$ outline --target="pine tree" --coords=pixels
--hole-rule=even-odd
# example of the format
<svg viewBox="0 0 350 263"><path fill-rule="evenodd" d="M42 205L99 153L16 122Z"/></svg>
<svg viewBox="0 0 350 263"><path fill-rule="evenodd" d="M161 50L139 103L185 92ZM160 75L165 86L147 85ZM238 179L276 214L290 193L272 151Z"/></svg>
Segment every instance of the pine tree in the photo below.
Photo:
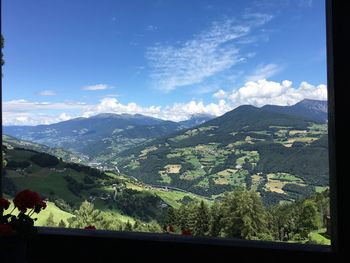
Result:
<svg viewBox="0 0 350 263"><path fill-rule="evenodd" d="M209 235L213 237L217 237L221 235L220 234L222 227L222 212L220 208L220 204L217 202L216 202L211 206L210 215L209 234Z"/></svg>
<svg viewBox="0 0 350 263"><path fill-rule="evenodd" d="M136 219L132 228L133 229L136 231L142 231L142 222L140 220Z"/></svg>
<svg viewBox="0 0 350 263"><path fill-rule="evenodd" d="M125 223L124 231L126 231L131 232L133 229L133 227L129 220L128 220L126 224Z"/></svg>
<svg viewBox="0 0 350 263"><path fill-rule="evenodd" d="M101 228L101 226L103 219L99 210L95 210L93 204L90 203L86 201L84 201L81 205L78 211L75 211L75 217L70 220L70 226L73 228L84 228L84 227L89 225L93 225L97 228ZM106 229L106 226L103 228Z"/></svg>
<svg viewBox="0 0 350 263"><path fill-rule="evenodd" d="M209 220L210 222L209 210L207 206L204 202L202 200L198 207L196 207L195 212L195 214L192 227L193 229L193 235L198 236L203 236L208 234L209 228Z"/></svg>
<svg viewBox="0 0 350 263"><path fill-rule="evenodd" d="M317 207L314 201L310 200L306 200L302 203L301 210L301 211L299 215L298 222L297 224L301 235L303 238L307 238L308 235L310 231L318 229L320 225L320 222L317 210Z"/></svg>
<svg viewBox="0 0 350 263"><path fill-rule="evenodd" d="M167 214L164 222L165 226L166 227L172 225L170 226L175 226L177 223L177 217L176 210L174 208L170 207L167 212Z"/></svg>
<svg viewBox="0 0 350 263"><path fill-rule="evenodd" d="M61 219L58 225L58 227L62 228L66 228L67 226L65 222Z"/></svg>
<svg viewBox="0 0 350 263"><path fill-rule="evenodd" d="M225 195L222 202L223 220L224 227L222 232L224 236L229 237L235 237L247 239L253 239L259 238L260 235L268 234L267 227L266 217L266 213L264 207L260 198L256 192L252 191L235 191Z"/></svg>
<svg viewBox="0 0 350 263"><path fill-rule="evenodd" d="M50 212L50 213L47 219L46 218L45 226L51 227L55 227L56 225L54 221L54 216L52 212Z"/></svg>

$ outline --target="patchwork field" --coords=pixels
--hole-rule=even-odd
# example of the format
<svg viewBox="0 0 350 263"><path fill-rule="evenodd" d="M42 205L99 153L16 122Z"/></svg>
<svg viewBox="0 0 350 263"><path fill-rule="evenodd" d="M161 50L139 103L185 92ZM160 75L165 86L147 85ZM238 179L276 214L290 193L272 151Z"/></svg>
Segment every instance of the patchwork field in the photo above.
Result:
<svg viewBox="0 0 350 263"><path fill-rule="evenodd" d="M286 173L272 173L267 175L267 182L265 186L265 190L281 194L287 194L283 189L286 184L292 184L300 186L305 186L304 182L302 179L290 174Z"/></svg>

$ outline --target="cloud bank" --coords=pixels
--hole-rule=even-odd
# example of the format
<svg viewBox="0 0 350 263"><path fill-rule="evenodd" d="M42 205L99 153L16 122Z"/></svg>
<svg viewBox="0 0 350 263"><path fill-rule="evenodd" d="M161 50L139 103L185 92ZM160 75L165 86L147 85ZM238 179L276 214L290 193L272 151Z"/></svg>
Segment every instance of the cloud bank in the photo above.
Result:
<svg viewBox="0 0 350 263"><path fill-rule="evenodd" d="M141 114L166 120L179 121L188 119L194 114L207 114L219 116L241 105L249 104L259 107L267 104L282 105L292 105L304 99L327 100L327 88L323 84L315 86L306 82L301 82L296 88L291 81L287 80L282 81L281 83L264 79L256 81L250 81L240 88L229 91L219 90L212 95L217 101L206 104L201 101L191 100L185 103L176 103L163 107L157 105L145 107L134 102L124 104L112 97L106 97L102 99L96 104L88 104L81 102L35 102L24 100L19 100L5 101L3 104L3 125L29 125L48 124L66 120L76 117L87 117L102 113L113 113L120 114L124 113L133 114Z"/></svg>
<svg viewBox="0 0 350 263"><path fill-rule="evenodd" d="M80 88L83 90L91 91L102 90L112 89L113 87L110 86L106 84L96 84L98 85L87 86Z"/></svg>

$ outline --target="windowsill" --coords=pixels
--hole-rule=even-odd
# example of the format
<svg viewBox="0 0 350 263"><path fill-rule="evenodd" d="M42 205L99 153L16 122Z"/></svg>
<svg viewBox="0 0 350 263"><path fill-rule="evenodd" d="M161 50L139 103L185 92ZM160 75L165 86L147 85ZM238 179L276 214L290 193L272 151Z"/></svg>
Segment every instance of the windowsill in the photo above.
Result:
<svg viewBox="0 0 350 263"><path fill-rule="evenodd" d="M221 238L201 237L183 236L174 234L158 233L125 232L105 230L93 230L75 229L59 228L39 227L39 237L58 236L61 238L68 238L73 237L97 239L103 240L108 239L114 240L143 241L157 242L175 244L192 245L233 248L252 248L262 250L294 251L325 253L332 253L332 246L295 243L279 242L252 240L244 240L232 238Z"/></svg>

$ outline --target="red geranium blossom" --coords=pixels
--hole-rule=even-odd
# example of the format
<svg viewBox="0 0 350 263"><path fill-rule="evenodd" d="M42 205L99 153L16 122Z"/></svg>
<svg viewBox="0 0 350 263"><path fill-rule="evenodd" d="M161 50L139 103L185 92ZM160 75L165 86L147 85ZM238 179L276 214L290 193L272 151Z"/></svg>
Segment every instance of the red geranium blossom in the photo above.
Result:
<svg viewBox="0 0 350 263"><path fill-rule="evenodd" d="M181 233L182 235L191 236L192 235L190 230L186 229L182 229Z"/></svg>
<svg viewBox="0 0 350 263"><path fill-rule="evenodd" d="M88 225L90 226L87 226L83 229L92 230L96 230L96 227L92 225Z"/></svg>
<svg viewBox="0 0 350 263"><path fill-rule="evenodd" d="M5 210L9 208L10 204L10 202L4 198L0 198L0 209L4 209Z"/></svg>
<svg viewBox="0 0 350 263"><path fill-rule="evenodd" d="M9 236L13 234L13 230L11 226L12 225L6 224L0 224L0 236Z"/></svg>
<svg viewBox="0 0 350 263"><path fill-rule="evenodd" d="M38 193L31 191L30 192L29 188L18 193L17 194L13 201L15 205L20 211L24 212L29 208L35 208L33 207L38 206L42 207L43 200L42 199Z"/></svg>

